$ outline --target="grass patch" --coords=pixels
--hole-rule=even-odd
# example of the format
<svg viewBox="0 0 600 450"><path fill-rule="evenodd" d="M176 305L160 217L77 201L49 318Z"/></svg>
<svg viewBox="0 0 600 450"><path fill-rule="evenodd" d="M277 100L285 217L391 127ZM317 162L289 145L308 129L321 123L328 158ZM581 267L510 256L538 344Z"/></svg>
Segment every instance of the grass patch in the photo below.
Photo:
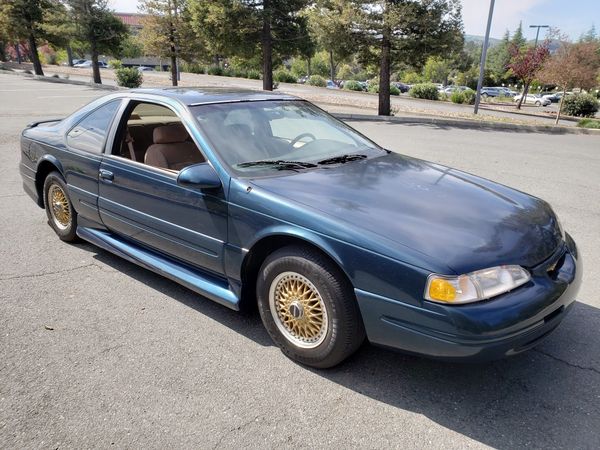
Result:
<svg viewBox="0 0 600 450"><path fill-rule="evenodd" d="M580 120L577 125L578 127L585 128L596 129L600 129L600 120L596 120L588 118L587 118Z"/></svg>

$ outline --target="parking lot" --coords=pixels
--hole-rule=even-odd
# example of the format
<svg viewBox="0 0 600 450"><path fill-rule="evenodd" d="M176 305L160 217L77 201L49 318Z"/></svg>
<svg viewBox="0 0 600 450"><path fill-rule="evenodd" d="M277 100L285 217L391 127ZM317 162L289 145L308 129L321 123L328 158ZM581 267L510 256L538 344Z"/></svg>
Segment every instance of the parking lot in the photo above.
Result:
<svg viewBox="0 0 600 450"><path fill-rule="evenodd" d="M31 120L66 116L76 108L107 92L86 87L41 82L10 75L0 75L0 227L0 448L240 448L383 448L398 447L421 448L600 448L600 172L600 136L540 134L363 121L351 124L375 141L395 151L450 165L512 186L548 200L579 245L586 268L579 302L557 331L535 349L512 358L482 365L449 364L396 353L366 345L351 360L332 370L321 371L304 368L285 358L271 343L257 314L241 315L209 301L176 284L85 243L71 245L60 242L46 222L46 216L22 190L18 168L20 131Z"/></svg>

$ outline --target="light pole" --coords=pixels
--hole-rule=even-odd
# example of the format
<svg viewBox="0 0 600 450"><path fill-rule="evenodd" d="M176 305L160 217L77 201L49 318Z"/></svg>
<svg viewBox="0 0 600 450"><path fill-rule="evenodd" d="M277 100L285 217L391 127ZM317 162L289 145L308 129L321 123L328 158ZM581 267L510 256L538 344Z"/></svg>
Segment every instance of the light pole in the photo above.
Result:
<svg viewBox="0 0 600 450"><path fill-rule="evenodd" d="M485 37L484 39L481 57L480 64L480 70L478 82L474 107L474 114L478 113L479 106L481 94L481 90L483 82L484 73L486 58L490 32L495 0L490 0L490 5L487 24Z"/></svg>
<svg viewBox="0 0 600 450"><path fill-rule="evenodd" d="M550 26L548 25L530 25L530 28L537 28L535 42L535 47L537 47L539 37L540 29L543 28L550 28Z"/></svg>

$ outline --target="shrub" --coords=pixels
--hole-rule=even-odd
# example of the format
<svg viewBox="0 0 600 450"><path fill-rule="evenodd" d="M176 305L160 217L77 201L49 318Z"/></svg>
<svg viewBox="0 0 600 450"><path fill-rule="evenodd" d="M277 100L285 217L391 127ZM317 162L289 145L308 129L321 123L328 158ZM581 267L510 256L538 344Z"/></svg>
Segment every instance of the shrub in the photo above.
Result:
<svg viewBox="0 0 600 450"><path fill-rule="evenodd" d="M464 103L472 105L474 105L475 101L476 93L473 89L468 89L462 92L464 100Z"/></svg>
<svg viewBox="0 0 600 450"><path fill-rule="evenodd" d="M223 69L219 66L210 66L207 70L208 75L222 76L223 74Z"/></svg>
<svg viewBox="0 0 600 450"><path fill-rule="evenodd" d="M232 68L233 76L236 77L243 78L247 78L248 71L246 69L240 68Z"/></svg>
<svg viewBox="0 0 600 450"><path fill-rule="evenodd" d="M450 97L444 92L440 92L439 95L438 99L441 101L450 101Z"/></svg>
<svg viewBox="0 0 600 450"><path fill-rule="evenodd" d="M278 70L274 75L274 80L279 82L282 83L296 83L297 80L295 76L290 72L286 70Z"/></svg>
<svg viewBox="0 0 600 450"><path fill-rule="evenodd" d="M414 85L410 90L409 94L411 97L424 99L435 100L439 100L439 93L436 85L432 83L423 83Z"/></svg>
<svg viewBox="0 0 600 450"><path fill-rule="evenodd" d="M200 65L200 64L193 62L185 62L185 61L181 63L180 68L182 72L192 73L197 74L201 74L205 73L205 67Z"/></svg>
<svg viewBox="0 0 600 450"><path fill-rule="evenodd" d="M594 96L587 94L576 94L578 95L569 96L564 99L563 108L564 113L571 116L586 117L593 117L599 108L599 103Z"/></svg>
<svg viewBox="0 0 600 450"><path fill-rule="evenodd" d="M260 79L260 73L258 70L254 69L251 69L247 71L247 78L249 79L253 79L257 80Z"/></svg>
<svg viewBox="0 0 600 450"><path fill-rule="evenodd" d="M585 128L600 129L600 120L596 120L587 118L580 120L577 125L578 127Z"/></svg>
<svg viewBox="0 0 600 450"><path fill-rule="evenodd" d="M456 90L452 92L450 96L450 99L452 103L461 104L465 102L465 98L462 92L457 90Z"/></svg>
<svg viewBox="0 0 600 450"><path fill-rule="evenodd" d="M119 69L123 67L122 62L119 60L116 59L108 61L108 63L109 67L113 69Z"/></svg>
<svg viewBox="0 0 600 450"><path fill-rule="evenodd" d="M394 85L390 85L390 95L396 95L394 96L400 95L400 90Z"/></svg>
<svg viewBox="0 0 600 450"><path fill-rule="evenodd" d="M143 81L143 77L142 73L133 67L123 67L116 70L115 69L115 73L117 78L117 84L124 87L131 88L135 88L140 87Z"/></svg>
<svg viewBox="0 0 600 450"><path fill-rule="evenodd" d="M312 86L322 87L326 87L327 83L324 77L323 77L319 75L313 75L308 79L307 84L308 84Z"/></svg>
<svg viewBox="0 0 600 450"><path fill-rule="evenodd" d="M358 82L353 80L349 80L344 83L343 89L347 90L356 91L361 91L363 90L362 85Z"/></svg>
<svg viewBox="0 0 600 450"><path fill-rule="evenodd" d="M235 70L231 68L224 68L222 72L222 76L231 77L237 76L236 75Z"/></svg>
<svg viewBox="0 0 600 450"><path fill-rule="evenodd" d="M370 81L367 88L367 91L371 93L378 93L379 91L379 84L378 80L377 82Z"/></svg>

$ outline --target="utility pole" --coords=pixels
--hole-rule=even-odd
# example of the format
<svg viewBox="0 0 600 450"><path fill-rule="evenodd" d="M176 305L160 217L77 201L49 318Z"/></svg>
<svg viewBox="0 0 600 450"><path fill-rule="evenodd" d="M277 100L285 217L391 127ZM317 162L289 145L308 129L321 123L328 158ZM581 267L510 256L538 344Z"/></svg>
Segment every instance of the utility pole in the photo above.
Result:
<svg viewBox="0 0 600 450"><path fill-rule="evenodd" d="M543 28L548 28L551 26L547 25L530 25L530 28L537 28L535 42L535 47L537 47L539 37L540 29Z"/></svg>
<svg viewBox="0 0 600 450"><path fill-rule="evenodd" d="M484 39L480 63L480 70L476 94L474 109L474 114L478 113L479 106L481 94L481 90L483 82L485 65L488 45L493 13L494 8L495 0L490 0L490 5L488 18L485 37Z"/></svg>

